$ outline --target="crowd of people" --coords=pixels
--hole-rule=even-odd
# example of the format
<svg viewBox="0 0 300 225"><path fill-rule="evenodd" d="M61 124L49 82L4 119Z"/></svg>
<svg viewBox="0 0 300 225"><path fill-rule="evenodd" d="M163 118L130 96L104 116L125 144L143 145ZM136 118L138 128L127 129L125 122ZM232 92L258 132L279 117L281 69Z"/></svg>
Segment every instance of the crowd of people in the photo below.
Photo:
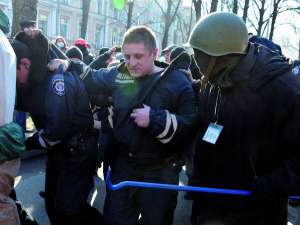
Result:
<svg viewBox="0 0 300 225"><path fill-rule="evenodd" d="M9 33L9 23L4 13L0 9L0 66L0 86L2 93L0 99L0 225L25 225L17 210L13 182L19 167L21 154L32 149L46 149L47 159L44 197L47 214L52 225L172 225L178 196L176 191L130 187L117 190L106 189L105 203L102 214L88 203L88 197L92 188L96 169L103 164L104 178L110 166L112 182L135 181L179 185L179 172L185 164L189 185L216 188L250 190L251 196L213 194L193 192L186 194L186 198L193 201L191 225L287 225L288 197L300 195L300 82L298 61L292 62L283 55L279 46L268 40L249 33L243 20L234 14L222 12L212 13L198 21L191 33L187 47L171 45L159 52L154 32L147 26L133 26L124 33L122 47L102 48L96 58L89 51L90 45L82 38L76 40L73 46L69 46L63 37L58 37L51 43L35 25L34 21L22 21L20 32L9 41L4 33ZM23 130L13 120L13 110L29 113L37 130L32 136L24 140ZM31 218L31 224L38 224ZM191 55L187 48L194 50Z"/></svg>

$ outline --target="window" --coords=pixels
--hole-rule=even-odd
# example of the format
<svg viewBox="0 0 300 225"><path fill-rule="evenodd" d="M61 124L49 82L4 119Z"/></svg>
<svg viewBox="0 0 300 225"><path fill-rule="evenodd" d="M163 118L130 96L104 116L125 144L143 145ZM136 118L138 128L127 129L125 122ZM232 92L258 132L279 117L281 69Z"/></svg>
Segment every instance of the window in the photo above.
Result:
<svg viewBox="0 0 300 225"><path fill-rule="evenodd" d="M68 29L69 23L69 19L65 17L61 17L60 20L60 35L67 39L69 39L69 34Z"/></svg>
<svg viewBox="0 0 300 225"><path fill-rule="evenodd" d="M101 37L102 37L103 30L103 26L99 25L96 26L95 35L95 45L97 49L101 49L99 48L103 47L103 42Z"/></svg>
<svg viewBox="0 0 300 225"><path fill-rule="evenodd" d="M82 22L79 22L78 24L77 37L81 37L81 32Z"/></svg>
<svg viewBox="0 0 300 225"><path fill-rule="evenodd" d="M48 29L47 31L48 23L48 15L43 14L39 14L38 23L38 28L42 30L43 34L45 34L47 37L48 33Z"/></svg>
<svg viewBox="0 0 300 225"><path fill-rule="evenodd" d="M121 20L122 14L121 16L122 11L118 10L117 11L114 7L113 12L113 18L119 20Z"/></svg>
<svg viewBox="0 0 300 225"><path fill-rule="evenodd" d="M97 12L98 14L102 14L102 7L103 1L101 0L97 0Z"/></svg>
<svg viewBox="0 0 300 225"><path fill-rule="evenodd" d="M112 46L117 45L121 45L123 36L122 33L123 32L119 29L115 28L113 28L112 33Z"/></svg>
<svg viewBox="0 0 300 225"><path fill-rule="evenodd" d="M61 3L68 5L70 4L69 1L70 0L60 0Z"/></svg>

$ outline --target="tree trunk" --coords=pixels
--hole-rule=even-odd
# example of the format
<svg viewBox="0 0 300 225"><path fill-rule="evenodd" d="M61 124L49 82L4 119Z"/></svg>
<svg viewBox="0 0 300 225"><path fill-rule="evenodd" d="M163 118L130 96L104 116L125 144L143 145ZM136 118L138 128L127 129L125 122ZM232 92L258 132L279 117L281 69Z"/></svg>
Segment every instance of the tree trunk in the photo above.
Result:
<svg viewBox="0 0 300 225"><path fill-rule="evenodd" d="M215 12L217 9L218 4L218 0L211 0L211 4L210 13Z"/></svg>
<svg viewBox="0 0 300 225"><path fill-rule="evenodd" d="M88 20L89 13L91 0L82 0L82 19L81 34L81 38L85 39L86 37L87 30Z"/></svg>
<svg viewBox="0 0 300 225"><path fill-rule="evenodd" d="M125 30L128 30L131 26L132 22L132 18L133 10L134 1L129 1L128 3L128 7L127 22L127 29Z"/></svg>
<svg viewBox="0 0 300 225"><path fill-rule="evenodd" d="M12 0L13 16L12 28L12 32L11 35L14 36L19 30L20 32L20 27L19 25L20 21L25 20L31 20L36 21L37 19L37 6L38 0Z"/></svg>
<svg viewBox="0 0 300 225"><path fill-rule="evenodd" d="M279 5L281 1L282 0L274 0L273 3L273 9L271 21L271 24L269 36L269 40L272 40L273 38L275 28L276 20L278 15Z"/></svg>
<svg viewBox="0 0 300 225"><path fill-rule="evenodd" d="M162 48L163 50L166 46L167 48L168 42L169 30L172 22L171 21L171 14L172 4L172 0L168 0L167 3L168 4L167 7L167 11L165 13L165 24L163 37L162 42Z"/></svg>
<svg viewBox="0 0 300 225"><path fill-rule="evenodd" d="M187 38L189 38L191 32L192 26L193 12L193 10L191 6L190 12L190 16L189 25ZM187 41L186 39L185 42Z"/></svg>
<svg viewBox="0 0 300 225"><path fill-rule="evenodd" d="M168 45L168 41L169 31L171 26L175 19L175 17L177 14L181 1L182 0L177 0L176 4L174 9L172 11L173 5L173 0L167 0L167 9L165 12L158 0L155 0L156 4L158 5L161 10L164 17L164 29L162 43L162 49L163 49Z"/></svg>
<svg viewBox="0 0 300 225"><path fill-rule="evenodd" d="M266 11L265 6L266 0L262 0L261 3L261 8L259 8L259 18L257 31L257 35L260 36L262 35L262 31L264 23L264 15Z"/></svg>
<svg viewBox="0 0 300 225"><path fill-rule="evenodd" d="M249 0L245 0L245 2L243 10L243 19L246 24L248 14L249 4Z"/></svg>
<svg viewBox="0 0 300 225"><path fill-rule="evenodd" d="M198 21L201 17L202 4L202 0L193 0L194 7L195 9L196 17L196 21Z"/></svg>
<svg viewBox="0 0 300 225"><path fill-rule="evenodd" d="M169 30L170 26L165 26L164 33L162 41L162 49L166 48L168 44L168 42Z"/></svg>
<svg viewBox="0 0 300 225"><path fill-rule="evenodd" d="M238 0L234 0L233 3L233 13L238 14Z"/></svg>

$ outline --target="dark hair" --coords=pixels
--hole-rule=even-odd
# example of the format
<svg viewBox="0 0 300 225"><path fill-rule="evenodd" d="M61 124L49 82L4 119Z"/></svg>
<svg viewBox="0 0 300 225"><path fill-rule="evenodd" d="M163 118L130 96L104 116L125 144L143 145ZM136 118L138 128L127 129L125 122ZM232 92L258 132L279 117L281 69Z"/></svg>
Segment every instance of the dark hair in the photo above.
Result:
<svg viewBox="0 0 300 225"><path fill-rule="evenodd" d="M153 31L149 28L145 26L135 26L126 31L125 35L124 33L122 48L125 44L136 43L143 43L146 49L147 49L150 51L151 51L156 48L156 44L155 35Z"/></svg>
<svg viewBox="0 0 300 225"><path fill-rule="evenodd" d="M74 46L70 47L66 52L66 55L70 58L76 58L82 61L83 59L83 55L81 51L78 47Z"/></svg>
<svg viewBox="0 0 300 225"><path fill-rule="evenodd" d="M171 63L176 65L178 68L187 70L188 69L189 69L191 63L191 59L190 55L186 52L184 48L180 47L175 47L171 52L170 57Z"/></svg>
<svg viewBox="0 0 300 225"><path fill-rule="evenodd" d="M31 56L28 46L21 42L17 40L13 39L12 41L11 39L11 45L16 55L17 59L17 66L19 66L21 59L26 58L31 59Z"/></svg>
<svg viewBox="0 0 300 225"><path fill-rule="evenodd" d="M180 47L176 47L172 49L170 55L170 59L171 61L177 57L179 55L184 52L186 52L184 48Z"/></svg>

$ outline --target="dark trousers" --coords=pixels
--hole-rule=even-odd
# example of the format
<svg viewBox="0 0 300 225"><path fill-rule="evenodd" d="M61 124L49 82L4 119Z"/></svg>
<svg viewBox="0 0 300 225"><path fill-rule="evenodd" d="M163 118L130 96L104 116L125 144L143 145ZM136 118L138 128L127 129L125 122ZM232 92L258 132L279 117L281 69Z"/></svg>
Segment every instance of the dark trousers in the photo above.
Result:
<svg viewBox="0 0 300 225"><path fill-rule="evenodd" d="M209 203L203 199L194 200L193 205L191 219L191 224L194 225L202 224L204 220L205 221L219 221L225 224L236 225L282 225L287 224L287 204L286 200L272 201L265 200L256 204L249 199L248 201L240 201L236 200L235 202L230 201L230 197L234 198L233 196L229 196L227 201L215 201L215 203ZM211 199L221 198L223 195L217 195L215 196L211 196Z"/></svg>
<svg viewBox="0 0 300 225"><path fill-rule="evenodd" d="M106 132L102 132L100 135L99 141L100 157L100 161L104 162L103 163L103 171L104 179L106 179L106 177L109 165L110 166L112 166L113 162L113 154L112 154L114 149L113 148L114 141L113 134L111 133Z"/></svg>
<svg viewBox="0 0 300 225"><path fill-rule="evenodd" d="M54 149L48 150L48 158L46 172L45 199L47 213L52 225L60 225L64 224L73 225L85 224L92 225L96 224L100 225L103 224L103 219L101 214L87 203L88 196L93 185L93 177L95 173L97 158L97 146L92 143L87 143L86 148L80 149L76 149L72 152L68 150L66 146L62 146L58 149Z"/></svg>
<svg viewBox="0 0 300 225"><path fill-rule="evenodd" d="M164 190L136 188L126 188L115 191L108 191L105 201L104 210L105 225L134 225L137 223L140 213L141 215L143 225L173 225L173 216L177 201L177 192ZM181 168L171 166L167 165L162 168L149 170L141 169L132 165L125 160L118 159L112 172L112 182L114 183L126 180L132 180L148 182L152 182L174 184L178 184L178 175Z"/></svg>

